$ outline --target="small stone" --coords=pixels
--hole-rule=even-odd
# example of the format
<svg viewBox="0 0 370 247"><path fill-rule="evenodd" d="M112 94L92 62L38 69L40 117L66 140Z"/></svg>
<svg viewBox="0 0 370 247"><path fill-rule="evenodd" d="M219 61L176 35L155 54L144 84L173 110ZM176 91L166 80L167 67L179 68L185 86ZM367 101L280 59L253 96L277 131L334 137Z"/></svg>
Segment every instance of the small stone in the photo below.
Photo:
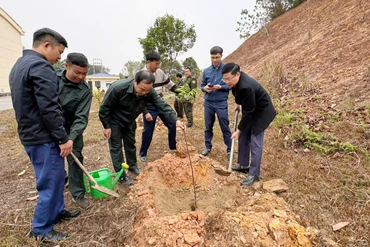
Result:
<svg viewBox="0 0 370 247"><path fill-rule="evenodd" d="M281 179L272 179L274 180L267 181L263 183L263 188L269 191L271 191L277 193L283 192L288 190L289 189L286 183Z"/></svg>
<svg viewBox="0 0 370 247"><path fill-rule="evenodd" d="M240 223L240 219L236 217L231 218L237 223L239 224Z"/></svg>
<svg viewBox="0 0 370 247"><path fill-rule="evenodd" d="M148 240L148 244L152 245L155 244L156 241L155 238L151 238L149 239Z"/></svg>
<svg viewBox="0 0 370 247"><path fill-rule="evenodd" d="M337 231L341 229L350 224L349 222L340 222L332 226L333 227L333 231Z"/></svg>
<svg viewBox="0 0 370 247"><path fill-rule="evenodd" d="M286 211L282 210L274 209L273 211L273 215L281 218L286 218L287 216Z"/></svg>
<svg viewBox="0 0 370 247"><path fill-rule="evenodd" d="M240 236L240 238L239 238L242 243L245 244L246 244L247 241L246 240L244 237L245 236Z"/></svg>
<svg viewBox="0 0 370 247"><path fill-rule="evenodd" d="M201 243L201 240L197 233L191 232L187 233L186 233L184 237L186 243L187 243L192 246L194 246L194 245L199 243L200 241Z"/></svg>
<svg viewBox="0 0 370 247"><path fill-rule="evenodd" d="M177 220L173 218L172 218L168 220L168 224L170 225L174 224Z"/></svg>

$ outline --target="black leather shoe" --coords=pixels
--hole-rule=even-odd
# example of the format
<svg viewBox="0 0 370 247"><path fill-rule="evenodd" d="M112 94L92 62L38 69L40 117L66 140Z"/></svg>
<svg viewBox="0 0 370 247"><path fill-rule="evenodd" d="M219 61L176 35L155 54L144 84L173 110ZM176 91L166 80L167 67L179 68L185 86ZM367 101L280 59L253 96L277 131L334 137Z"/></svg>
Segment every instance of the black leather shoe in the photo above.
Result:
<svg viewBox="0 0 370 247"><path fill-rule="evenodd" d="M202 152L203 157L204 156L206 156L212 151L210 149L204 149Z"/></svg>
<svg viewBox="0 0 370 247"><path fill-rule="evenodd" d="M245 173L245 174L249 172L249 167L236 166L232 166L232 170L238 172Z"/></svg>
<svg viewBox="0 0 370 247"><path fill-rule="evenodd" d="M52 231L46 234L42 235L37 234L31 231L28 235L28 237L33 238L34 238L39 241L46 242L59 242L65 240L68 236L68 234L60 232L53 230Z"/></svg>
<svg viewBox="0 0 370 247"><path fill-rule="evenodd" d="M126 184L130 186L133 186L135 183L133 180L126 175L126 176L120 178L120 182L124 184Z"/></svg>
<svg viewBox="0 0 370 247"><path fill-rule="evenodd" d="M59 214L55 222L55 224L59 223L63 220L70 220L76 217L80 214L80 211L79 210L75 210L70 212L65 210L63 213Z"/></svg>
<svg viewBox="0 0 370 247"><path fill-rule="evenodd" d="M249 175L242 183L241 181L241 186L251 186L251 185L255 183L253 182L259 181L259 177L257 176L253 176Z"/></svg>
<svg viewBox="0 0 370 247"><path fill-rule="evenodd" d="M140 170L136 167L138 166L130 166L128 170L133 173L137 175L141 174L140 173Z"/></svg>

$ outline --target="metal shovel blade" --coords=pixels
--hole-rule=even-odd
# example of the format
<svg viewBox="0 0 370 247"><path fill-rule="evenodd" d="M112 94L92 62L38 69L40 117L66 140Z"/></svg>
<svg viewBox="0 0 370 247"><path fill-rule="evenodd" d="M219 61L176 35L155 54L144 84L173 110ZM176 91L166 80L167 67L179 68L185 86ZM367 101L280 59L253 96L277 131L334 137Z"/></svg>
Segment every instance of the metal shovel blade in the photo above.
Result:
<svg viewBox="0 0 370 247"><path fill-rule="evenodd" d="M231 168L232 168L233 159L234 151L235 142L235 138L233 138L232 141L230 153L228 168L227 170L221 169L220 168L216 168L215 171L218 175L224 176L228 176L231 174L232 170ZM233 128L234 133L235 132L237 128L238 117L239 111L236 111Z"/></svg>
<svg viewBox="0 0 370 247"><path fill-rule="evenodd" d="M230 171L218 168L216 168L214 169L217 174L223 176L228 176L232 173Z"/></svg>

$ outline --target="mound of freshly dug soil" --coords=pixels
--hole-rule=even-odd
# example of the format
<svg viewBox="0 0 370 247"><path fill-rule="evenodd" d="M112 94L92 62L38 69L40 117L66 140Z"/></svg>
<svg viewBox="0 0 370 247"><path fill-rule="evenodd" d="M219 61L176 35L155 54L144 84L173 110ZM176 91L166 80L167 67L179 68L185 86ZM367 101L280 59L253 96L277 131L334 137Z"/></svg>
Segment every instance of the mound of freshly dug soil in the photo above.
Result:
<svg viewBox="0 0 370 247"><path fill-rule="evenodd" d="M192 180L191 168L185 144L180 142L177 154L166 154L163 158L149 163L137 179L138 181L129 194L130 201L141 205L134 224L133 232L126 240L127 246L244 246L311 246L319 231L310 227L304 227L298 223L299 217L292 212L286 202L275 194L264 190L260 182L251 187L242 188L239 184L242 177L238 177L234 174L223 177L216 174L213 168L221 166L218 162L195 153L195 148L189 146L190 154L196 183L197 211L191 211L191 205L195 202Z"/></svg>

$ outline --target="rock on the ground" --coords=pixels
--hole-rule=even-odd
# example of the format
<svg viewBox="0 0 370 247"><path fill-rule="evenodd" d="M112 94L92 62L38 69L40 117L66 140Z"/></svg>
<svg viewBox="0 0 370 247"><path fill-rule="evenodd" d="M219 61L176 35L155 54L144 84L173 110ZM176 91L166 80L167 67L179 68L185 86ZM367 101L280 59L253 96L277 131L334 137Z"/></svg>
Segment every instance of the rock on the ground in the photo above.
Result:
<svg viewBox="0 0 370 247"><path fill-rule="evenodd" d="M288 190L289 189L286 183L281 179L273 179L275 180L270 180L263 183L263 188L269 191L275 192L276 193L280 193Z"/></svg>

